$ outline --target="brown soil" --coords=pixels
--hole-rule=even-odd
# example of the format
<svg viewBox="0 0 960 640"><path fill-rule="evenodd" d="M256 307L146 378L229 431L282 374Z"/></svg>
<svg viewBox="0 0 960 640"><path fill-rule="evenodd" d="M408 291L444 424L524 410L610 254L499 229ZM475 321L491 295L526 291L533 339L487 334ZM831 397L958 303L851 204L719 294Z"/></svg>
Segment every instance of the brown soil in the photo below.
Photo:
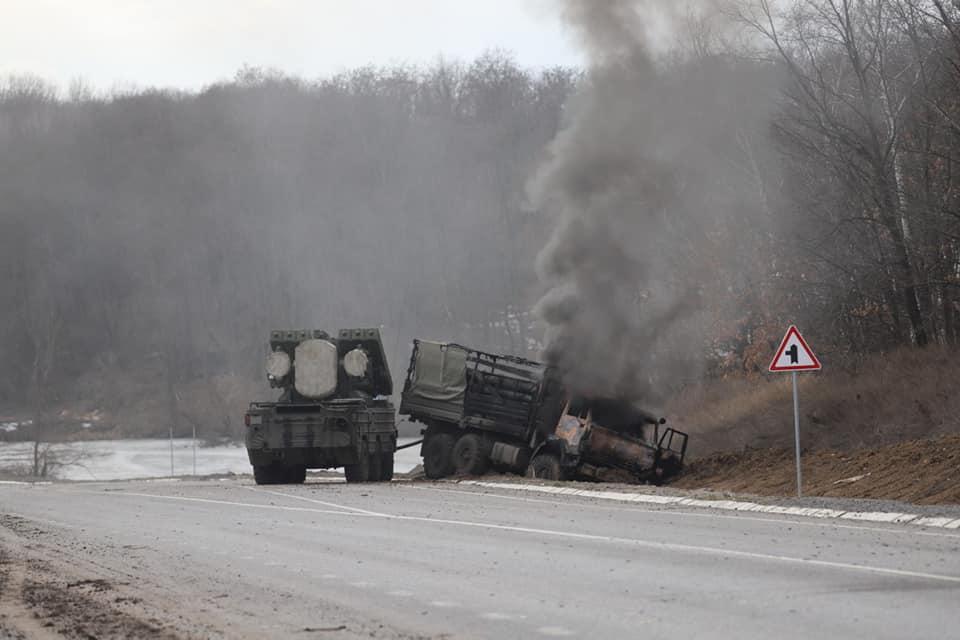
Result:
<svg viewBox="0 0 960 640"><path fill-rule="evenodd" d="M823 372L799 374L799 401L803 447L813 450L850 451L883 446L916 439L934 438L960 433L960 395L955 392L956 380L960 379L960 352L955 348L931 348L924 349L901 349L892 353L876 354L858 360L823 353L824 367ZM694 457L747 448L791 448L793 444L793 407L790 375L762 373L709 380L686 387L672 398L665 408L670 425L690 433L690 453Z"/></svg>
<svg viewBox="0 0 960 640"><path fill-rule="evenodd" d="M922 504L960 504L960 435L949 435L931 439L914 440L873 448L844 452L833 450L805 452L802 457L804 495L899 500ZM792 450L781 448L751 449L734 453L716 453L690 462L682 476L672 483L672 487L687 489L709 489L769 496L794 495L796 491L795 464Z"/></svg>
<svg viewBox="0 0 960 640"><path fill-rule="evenodd" d="M42 537L45 532L29 521L15 516L3 515L0 519L0 529L6 529L5 535L0 535L0 639L46 638L154 638L169 639L185 637L138 607L139 599L125 594L121 586L101 578L83 577L67 568L36 557L21 545L22 541Z"/></svg>

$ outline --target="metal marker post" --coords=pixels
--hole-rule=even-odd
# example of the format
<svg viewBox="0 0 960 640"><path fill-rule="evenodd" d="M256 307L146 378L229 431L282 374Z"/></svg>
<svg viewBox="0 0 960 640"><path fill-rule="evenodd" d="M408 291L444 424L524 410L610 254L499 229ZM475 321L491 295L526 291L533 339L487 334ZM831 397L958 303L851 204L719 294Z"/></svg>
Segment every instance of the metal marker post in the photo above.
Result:
<svg viewBox="0 0 960 640"><path fill-rule="evenodd" d="M797 372L793 370L792 374L794 415L795 423L795 446L796 468L796 476L797 496L802 498L802 482L801 459L800 434L799 418L798 397Z"/></svg>
<svg viewBox="0 0 960 640"><path fill-rule="evenodd" d="M801 335L796 326L791 325L784 336L768 369L772 372L792 372L792 379L795 439L796 477L797 496L802 498L802 480L800 434L797 371L821 371L822 365Z"/></svg>
<svg viewBox="0 0 960 640"><path fill-rule="evenodd" d="M196 476L196 425L193 425L193 457L193 476Z"/></svg>
<svg viewBox="0 0 960 640"><path fill-rule="evenodd" d="M173 427L171 426L169 430L170 454L170 476L173 477L174 475L174 458L173 435Z"/></svg>

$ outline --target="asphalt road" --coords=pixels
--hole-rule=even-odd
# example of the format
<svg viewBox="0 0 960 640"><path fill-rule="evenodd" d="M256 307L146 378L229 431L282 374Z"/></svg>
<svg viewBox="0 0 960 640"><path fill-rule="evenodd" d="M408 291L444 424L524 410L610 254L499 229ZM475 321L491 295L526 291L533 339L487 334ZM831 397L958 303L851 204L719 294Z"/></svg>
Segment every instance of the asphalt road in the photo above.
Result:
<svg viewBox="0 0 960 640"><path fill-rule="evenodd" d="M99 580L113 599L127 615L139 616L175 635L257 637L672 638L935 638L960 636L960 534L903 526L829 522L809 519L603 503L577 497L536 495L447 484L396 482L385 486L312 483L303 486L257 487L249 480L0 486L0 543L9 551L48 561L47 569L72 573L75 583Z"/></svg>

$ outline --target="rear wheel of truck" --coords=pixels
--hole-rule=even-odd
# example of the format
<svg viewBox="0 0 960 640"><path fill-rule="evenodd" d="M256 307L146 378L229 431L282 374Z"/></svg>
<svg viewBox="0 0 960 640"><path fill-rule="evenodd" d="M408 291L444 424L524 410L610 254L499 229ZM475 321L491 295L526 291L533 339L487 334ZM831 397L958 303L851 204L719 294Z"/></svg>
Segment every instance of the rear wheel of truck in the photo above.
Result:
<svg viewBox="0 0 960 640"><path fill-rule="evenodd" d="M344 470L346 481L349 483L354 483L367 482L370 478L370 457L368 452L365 451L358 456L358 464L345 465Z"/></svg>
<svg viewBox="0 0 960 640"><path fill-rule="evenodd" d="M422 453L424 473L427 478L438 479L450 475L453 471L452 454L455 442L454 436L446 433L427 434Z"/></svg>
<svg viewBox="0 0 960 640"><path fill-rule="evenodd" d="M538 453L531 461L527 469L526 476L532 478L555 481L566 479L558 456L551 453Z"/></svg>
<svg viewBox="0 0 960 640"><path fill-rule="evenodd" d="M486 471L488 464L488 448L483 438L476 434L465 434L458 439L452 451L453 468L457 475L481 475Z"/></svg>

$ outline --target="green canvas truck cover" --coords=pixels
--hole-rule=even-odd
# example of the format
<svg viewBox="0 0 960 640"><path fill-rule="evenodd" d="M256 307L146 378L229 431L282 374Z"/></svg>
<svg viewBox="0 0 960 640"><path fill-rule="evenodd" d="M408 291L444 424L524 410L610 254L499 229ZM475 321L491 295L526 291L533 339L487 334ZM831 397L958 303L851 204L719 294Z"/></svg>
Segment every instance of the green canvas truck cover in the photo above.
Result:
<svg viewBox="0 0 960 640"><path fill-rule="evenodd" d="M431 402L442 402L456 405L462 409L466 385L466 362L467 350L459 345L425 341L419 341L414 367L414 374L407 392L414 398Z"/></svg>

